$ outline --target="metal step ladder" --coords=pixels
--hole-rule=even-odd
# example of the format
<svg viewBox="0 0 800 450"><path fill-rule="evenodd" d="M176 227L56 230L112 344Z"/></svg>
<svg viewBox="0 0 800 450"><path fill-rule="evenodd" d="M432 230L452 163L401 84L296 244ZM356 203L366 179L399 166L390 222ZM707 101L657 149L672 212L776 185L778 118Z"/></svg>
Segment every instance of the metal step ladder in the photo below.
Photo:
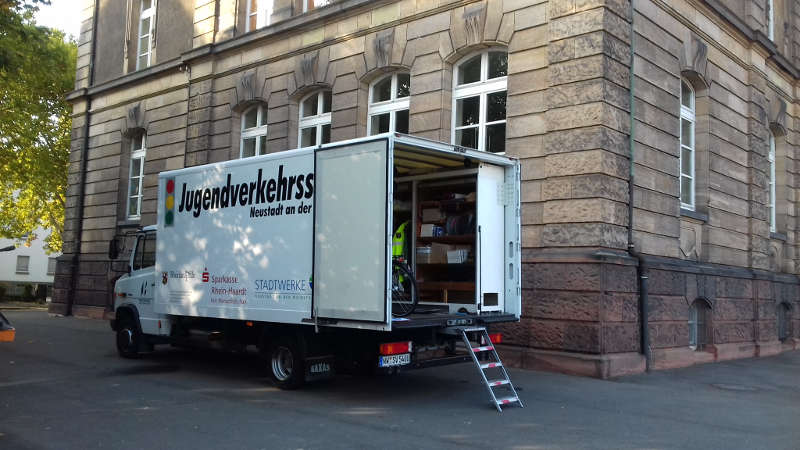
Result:
<svg viewBox="0 0 800 450"><path fill-rule="evenodd" d="M502 407L516 402L520 407L524 406L515 389L511 381L505 368L500 359L485 327L460 328L464 343L469 350L475 364L488 391L492 401L499 412L502 412ZM506 389L506 394L511 394L498 397L494 389L500 387ZM488 379L486 370L492 370L500 376L497 378ZM474 339L479 345L476 347L472 345L472 341L469 336L471 334L477 334L478 339ZM488 356L490 358L478 358L479 355L484 356Z"/></svg>

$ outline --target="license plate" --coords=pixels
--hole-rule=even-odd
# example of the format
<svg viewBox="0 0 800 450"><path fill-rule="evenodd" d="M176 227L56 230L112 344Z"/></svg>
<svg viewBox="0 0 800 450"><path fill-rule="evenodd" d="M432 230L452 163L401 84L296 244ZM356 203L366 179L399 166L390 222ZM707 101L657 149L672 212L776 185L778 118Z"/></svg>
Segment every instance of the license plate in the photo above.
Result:
<svg viewBox="0 0 800 450"><path fill-rule="evenodd" d="M410 353L405 353L407 354L403 354L384 356L379 357L379 367L387 367L403 365L410 364Z"/></svg>

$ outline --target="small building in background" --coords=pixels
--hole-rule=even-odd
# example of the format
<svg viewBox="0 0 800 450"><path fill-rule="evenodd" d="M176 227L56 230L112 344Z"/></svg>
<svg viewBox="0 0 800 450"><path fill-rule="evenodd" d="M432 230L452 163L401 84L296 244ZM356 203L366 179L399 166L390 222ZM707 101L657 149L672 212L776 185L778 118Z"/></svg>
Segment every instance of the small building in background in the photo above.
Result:
<svg viewBox="0 0 800 450"><path fill-rule="evenodd" d="M14 250L0 252L0 300L13 299L50 299L52 295L54 276L56 265L56 259L61 253L46 254L44 247L44 238L48 235L46 230L38 229L35 232L37 237L30 245L18 244L14 239L0 239L0 249L16 245Z"/></svg>

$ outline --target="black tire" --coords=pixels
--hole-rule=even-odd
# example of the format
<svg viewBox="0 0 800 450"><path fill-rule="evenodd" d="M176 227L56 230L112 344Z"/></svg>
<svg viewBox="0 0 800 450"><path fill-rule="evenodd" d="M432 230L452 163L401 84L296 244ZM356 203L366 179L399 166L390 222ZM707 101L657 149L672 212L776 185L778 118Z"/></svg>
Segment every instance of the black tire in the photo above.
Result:
<svg viewBox="0 0 800 450"><path fill-rule="evenodd" d="M122 358L135 359L141 357L139 350L143 336L134 318L127 313L118 319L116 338L116 345L118 353Z"/></svg>
<svg viewBox="0 0 800 450"><path fill-rule="evenodd" d="M407 265L403 262L397 261L392 261L392 315L395 317L404 317L413 313L418 303L418 289L415 277Z"/></svg>
<svg viewBox="0 0 800 450"><path fill-rule="evenodd" d="M276 386L285 390L292 390L300 388L305 382L305 353L302 346L297 338L291 337L279 337L270 344L266 360L271 377Z"/></svg>

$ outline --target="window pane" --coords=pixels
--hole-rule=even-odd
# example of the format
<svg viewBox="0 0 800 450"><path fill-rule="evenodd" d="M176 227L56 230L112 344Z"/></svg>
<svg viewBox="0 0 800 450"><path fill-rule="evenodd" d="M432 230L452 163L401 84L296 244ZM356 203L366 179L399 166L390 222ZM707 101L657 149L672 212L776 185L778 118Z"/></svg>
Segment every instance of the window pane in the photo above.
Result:
<svg viewBox="0 0 800 450"><path fill-rule="evenodd" d="M317 109L318 111L318 93L310 96L303 101L302 108L302 117L306 117L313 116L318 114Z"/></svg>
<svg viewBox="0 0 800 450"><path fill-rule="evenodd" d="M257 126L258 122L258 108L254 107L245 112L243 123L243 129L253 128Z"/></svg>
<svg viewBox="0 0 800 450"><path fill-rule="evenodd" d="M141 254L142 258L142 267L149 267L155 265L156 247L156 243L155 234L150 233L146 237L143 254Z"/></svg>
<svg viewBox="0 0 800 450"><path fill-rule="evenodd" d="M129 200L128 216L137 216L139 215L138 206L138 197L130 197Z"/></svg>
<svg viewBox="0 0 800 450"><path fill-rule="evenodd" d="M487 134L486 139L486 151L494 153L505 152L505 130L506 126L505 123L498 124L487 126L486 130Z"/></svg>
<svg viewBox="0 0 800 450"><path fill-rule="evenodd" d="M138 52L140 55L143 54L147 54L149 49L149 36L146 36L139 39L139 48Z"/></svg>
<svg viewBox="0 0 800 450"><path fill-rule="evenodd" d="M488 77L489 79L507 76L507 54L504 52L489 52L489 58Z"/></svg>
<svg viewBox="0 0 800 450"><path fill-rule="evenodd" d="M371 127L370 134L373 135L388 132L389 130L389 124L390 116L389 112L384 114L376 115L371 117Z"/></svg>
<svg viewBox="0 0 800 450"><path fill-rule="evenodd" d="M152 20L148 17L141 21L140 36L146 35L149 34L150 30L150 20ZM142 47L139 48L142 49Z"/></svg>
<svg viewBox="0 0 800 450"><path fill-rule="evenodd" d="M143 145L142 138L141 136L138 136L132 139L132 150L139 150L141 149Z"/></svg>
<svg viewBox="0 0 800 450"><path fill-rule="evenodd" d="M692 176L691 165L693 155L693 152L685 147L681 147L681 174Z"/></svg>
<svg viewBox="0 0 800 450"><path fill-rule="evenodd" d="M491 122L499 120L506 120L506 91L501 92L498 92L487 94L487 122Z"/></svg>
<svg viewBox="0 0 800 450"><path fill-rule="evenodd" d="M324 124L326 125L322 125L322 129L321 144L326 144L331 142L331 125L329 124Z"/></svg>
<svg viewBox="0 0 800 450"><path fill-rule="evenodd" d="M258 9L258 0L250 0L250 8L249 12L251 13L255 13Z"/></svg>
<svg viewBox="0 0 800 450"><path fill-rule="evenodd" d="M479 118L480 97L476 96L457 100L456 109L456 126L460 126L478 124Z"/></svg>
<svg viewBox="0 0 800 450"><path fill-rule="evenodd" d="M243 140L242 151L242 157L248 157L255 156L256 148L256 142L255 138L249 138Z"/></svg>
<svg viewBox="0 0 800 450"><path fill-rule="evenodd" d="M690 147L694 147L693 142L693 123L690 121L681 118L681 144Z"/></svg>
<svg viewBox="0 0 800 450"><path fill-rule="evenodd" d="M401 133L408 134L409 130L409 110L401 110L396 112L395 121L395 131Z"/></svg>
<svg viewBox="0 0 800 450"><path fill-rule="evenodd" d="M374 85L372 95L372 101L373 103L390 100L391 98L391 77L387 77Z"/></svg>
<svg viewBox="0 0 800 450"><path fill-rule="evenodd" d="M258 123L259 127L267 124L267 108L263 106L259 106L259 107L255 109L260 113L260 115Z"/></svg>
<svg viewBox="0 0 800 450"><path fill-rule="evenodd" d="M257 154L260 155L266 154L267 150L267 140L266 135L263 135L258 137L258 145Z"/></svg>
<svg viewBox="0 0 800 450"><path fill-rule="evenodd" d="M132 196L137 196L139 195L140 185L140 178L138 177L132 177L129 181L130 186L129 187L129 195Z"/></svg>
<svg viewBox="0 0 800 450"><path fill-rule="evenodd" d="M476 127L456 130L456 144L461 146L466 147L477 149L478 145L478 128Z"/></svg>
<svg viewBox="0 0 800 450"><path fill-rule="evenodd" d="M331 91L324 91L322 94L323 98L323 102L322 113L327 113L331 112L332 106L332 95Z"/></svg>
<svg viewBox="0 0 800 450"><path fill-rule="evenodd" d="M458 81L458 85L480 81L481 55L476 55L459 66Z"/></svg>
<svg viewBox="0 0 800 450"><path fill-rule="evenodd" d="M692 102L693 93L690 88L685 81L681 80L681 102L682 106L684 106L688 108L693 109L693 100Z"/></svg>
<svg viewBox="0 0 800 450"><path fill-rule="evenodd" d="M410 74L397 74L397 87L396 98L403 98L409 96L410 86Z"/></svg>
<svg viewBox="0 0 800 450"><path fill-rule="evenodd" d="M141 172L141 158L135 158L131 159L131 172L130 172L132 177L139 176Z"/></svg>
<svg viewBox="0 0 800 450"><path fill-rule="evenodd" d="M252 31L257 29L258 28L257 23L257 15L253 15L249 16L249 26L248 31Z"/></svg>
<svg viewBox="0 0 800 450"><path fill-rule="evenodd" d="M152 0L142 0L142 10L144 10L149 9L152 5Z"/></svg>
<svg viewBox="0 0 800 450"><path fill-rule="evenodd" d="M142 69L148 67L148 59L147 55L143 55L138 58L137 67L138 69Z"/></svg>
<svg viewBox="0 0 800 450"><path fill-rule="evenodd" d="M692 185L692 180L693 179L681 176L681 202L685 204L693 204L691 189Z"/></svg>
<svg viewBox="0 0 800 450"><path fill-rule="evenodd" d="M316 145L316 126L305 128L301 130L301 140L300 147L306 147Z"/></svg>

